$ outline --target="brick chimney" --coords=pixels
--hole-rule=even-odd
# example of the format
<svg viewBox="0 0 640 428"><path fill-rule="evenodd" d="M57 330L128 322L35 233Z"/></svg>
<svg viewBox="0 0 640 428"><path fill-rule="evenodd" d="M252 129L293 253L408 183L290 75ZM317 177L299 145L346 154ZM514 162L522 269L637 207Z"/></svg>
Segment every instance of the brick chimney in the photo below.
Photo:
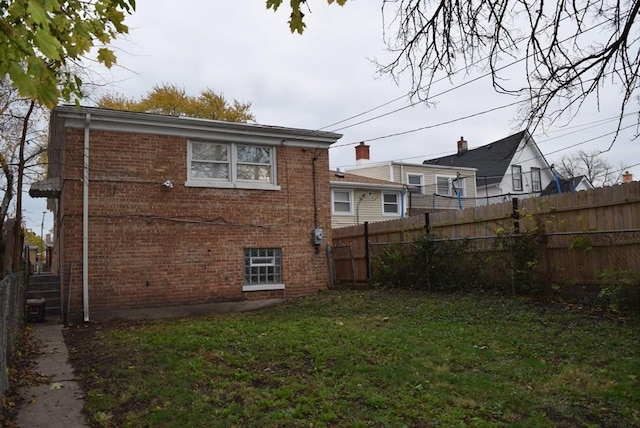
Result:
<svg viewBox="0 0 640 428"><path fill-rule="evenodd" d="M366 163L370 160L369 148L370 146L365 144L364 142L360 142L360 144L355 147L356 155L356 164L358 165Z"/></svg>
<svg viewBox="0 0 640 428"><path fill-rule="evenodd" d="M631 173L627 170L622 174L622 178L624 183L629 183L633 181L633 174Z"/></svg>
<svg viewBox="0 0 640 428"><path fill-rule="evenodd" d="M465 138L461 136L461 138L457 143L457 152L459 156L468 150L468 145L466 140L463 139Z"/></svg>

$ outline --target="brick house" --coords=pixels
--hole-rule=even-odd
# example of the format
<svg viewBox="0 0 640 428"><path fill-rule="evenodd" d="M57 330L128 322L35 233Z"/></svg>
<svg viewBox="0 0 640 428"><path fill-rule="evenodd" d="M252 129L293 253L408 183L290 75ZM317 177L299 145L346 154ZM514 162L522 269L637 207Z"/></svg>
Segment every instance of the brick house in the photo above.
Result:
<svg viewBox="0 0 640 428"><path fill-rule="evenodd" d="M49 198L49 206L55 217L55 243L53 269L61 275L63 302L70 296L69 313L77 318L82 314L88 322L89 313L112 309L152 307L297 296L312 293L325 288L330 280L324 245L331 240L331 201L328 171L328 149L341 135L328 132L81 107L61 106L53 110L50 123L48 180L32 185L32 194Z"/></svg>

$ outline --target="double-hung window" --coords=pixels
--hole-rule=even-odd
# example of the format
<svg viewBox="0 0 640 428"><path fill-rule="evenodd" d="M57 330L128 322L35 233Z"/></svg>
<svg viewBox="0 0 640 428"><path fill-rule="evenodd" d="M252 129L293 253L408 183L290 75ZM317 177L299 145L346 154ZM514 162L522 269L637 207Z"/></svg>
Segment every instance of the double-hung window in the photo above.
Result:
<svg viewBox="0 0 640 428"><path fill-rule="evenodd" d="M423 189L424 187L423 175L419 174L407 174L407 182L410 192L420 194L424 193Z"/></svg>
<svg viewBox="0 0 640 428"><path fill-rule="evenodd" d="M245 248L244 253L244 282L243 291L275 290L285 288L282 282L282 277L281 248Z"/></svg>
<svg viewBox="0 0 640 428"><path fill-rule="evenodd" d="M279 190L276 180L275 161L275 147L232 143L197 141L188 141L188 178L186 186L238 188L272 190Z"/></svg>
<svg viewBox="0 0 640 428"><path fill-rule="evenodd" d="M340 215L353 215L353 192L350 190L346 190L336 189L332 191L332 202L333 214Z"/></svg>
<svg viewBox="0 0 640 428"><path fill-rule="evenodd" d="M537 192L542 190L541 187L541 172L540 168L535 167L531 167L531 179L532 191Z"/></svg>
<svg viewBox="0 0 640 428"><path fill-rule="evenodd" d="M465 179L454 176L436 176L436 194L444 196L458 197L456 196L465 197Z"/></svg>
<svg viewBox="0 0 640 428"><path fill-rule="evenodd" d="M512 165L511 169L512 179L512 186L514 191L521 191L523 190L522 167L519 165Z"/></svg>
<svg viewBox="0 0 640 428"><path fill-rule="evenodd" d="M383 193L382 195L383 211L383 215L400 215L400 197L399 193L393 192L395 193Z"/></svg>

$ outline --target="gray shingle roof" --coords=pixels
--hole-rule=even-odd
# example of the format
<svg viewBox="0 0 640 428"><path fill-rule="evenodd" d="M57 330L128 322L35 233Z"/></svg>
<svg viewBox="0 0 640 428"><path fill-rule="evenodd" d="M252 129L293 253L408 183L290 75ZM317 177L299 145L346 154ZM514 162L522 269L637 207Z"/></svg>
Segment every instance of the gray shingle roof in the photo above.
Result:
<svg viewBox="0 0 640 428"><path fill-rule="evenodd" d="M471 167L477 168L476 181L478 185L493 184L500 182L504 176L518 146L522 140L528 134L526 130L474 149L468 150L460 154L456 154L423 161L423 164L448 166Z"/></svg>
<svg viewBox="0 0 640 428"><path fill-rule="evenodd" d="M560 187L560 193L565 193L574 192L582 180L587 178L583 175L582 175L577 177L567 178L559 177L558 179ZM542 192L541 195L548 195L555 194L559 193L557 188L557 184L555 180L552 180Z"/></svg>

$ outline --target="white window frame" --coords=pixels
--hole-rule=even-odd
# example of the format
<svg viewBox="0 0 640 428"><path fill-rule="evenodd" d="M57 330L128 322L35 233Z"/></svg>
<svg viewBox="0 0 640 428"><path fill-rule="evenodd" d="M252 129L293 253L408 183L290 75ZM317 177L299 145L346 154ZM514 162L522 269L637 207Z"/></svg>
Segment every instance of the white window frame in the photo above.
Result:
<svg viewBox="0 0 640 428"><path fill-rule="evenodd" d="M382 205L382 212L384 216L396 216L400 215L400 193L396 192L382 192L382 199L381 197ZM389 203L385 200L385 196L395 196L395 203ZM388 212L385 210L385 206L395 205L396 209L394 212Z"/></svg>
<svg viewBox="0 0 640 428"><path fill-rule="evenodd" d="M254 291L277 290L285 289L285 285L282 281L282 250L279 248L244 248L244 284L242 288L243 291ZM272 281L266 280L261 282L260 277L274 277ZM251 269L259 270L255 273Z"/></svg>
<svg viewBox="0 0 640 428"><path fill-rule="evenodd" d="M537 192L543 191L542 190L541 169L542 168L536 167L531 167L530 171L531 177L531 185L532 191Z"/></svg>
<svg viewBox="0 0 640 428"><path fill-rule="evenodd" d="M332 214L337 215L353 215L354 201L353 190L345 189L332 189L331 195L332 203ZM349 211L336 210L336 202L343 203L349 203ZM349 201L341 201L343 200L336 201L336 192L348 194Z"/></svg>
<svg viewBox="0 0 640 428"><path fill-rule="evenodd" d="M227 188L249 189L264 190L280 190L280 186L277 184L276 151L276 147L267 145L230 143L217 141L193 140L188 140L187 149L187 180L184 186L191 187L204 187ZM191 166L193 160L192 155L192 143L198 143L222 145L227 147L227 160L229 177L224 179L204 178L193 177ZM237 148L241 146L265 147L269 149L270 163L265 165L269 165L271 169L271 181L249 180L238 178L238 161Z"/></svg>
<svg viewBox="0 0 640 428"><path fill-rule="evenodd" d="M407 173L407 185L409 188L409 192L417 194L424 194L424 175L422 174ZM420 182L418 185L410 183L410 177L418 177ZM418 186L417 188L412 186Z"/></svg>
<svg viewBox="0 0 640 428"><path fill-rule="evenodd" d="M453 183L457 182L461 184L455 188L462 190L460 197L466 197L466 187L465 178L458 178L457 176L437 175L435 177L435 194L443 196L455 197L459 196L453 191ZM439 192L438 181L440 179L447 179L447 193L445 194Z"/></svg>
<svg viewBox="0 0 640 428"><path fill-rule="evenodd" d="M519 165L512 165L511 167L512 183L512 189L515 191L523 191L523 184L522 167ZM517 183L519 183L519 186L517 186Z"/></svg>

